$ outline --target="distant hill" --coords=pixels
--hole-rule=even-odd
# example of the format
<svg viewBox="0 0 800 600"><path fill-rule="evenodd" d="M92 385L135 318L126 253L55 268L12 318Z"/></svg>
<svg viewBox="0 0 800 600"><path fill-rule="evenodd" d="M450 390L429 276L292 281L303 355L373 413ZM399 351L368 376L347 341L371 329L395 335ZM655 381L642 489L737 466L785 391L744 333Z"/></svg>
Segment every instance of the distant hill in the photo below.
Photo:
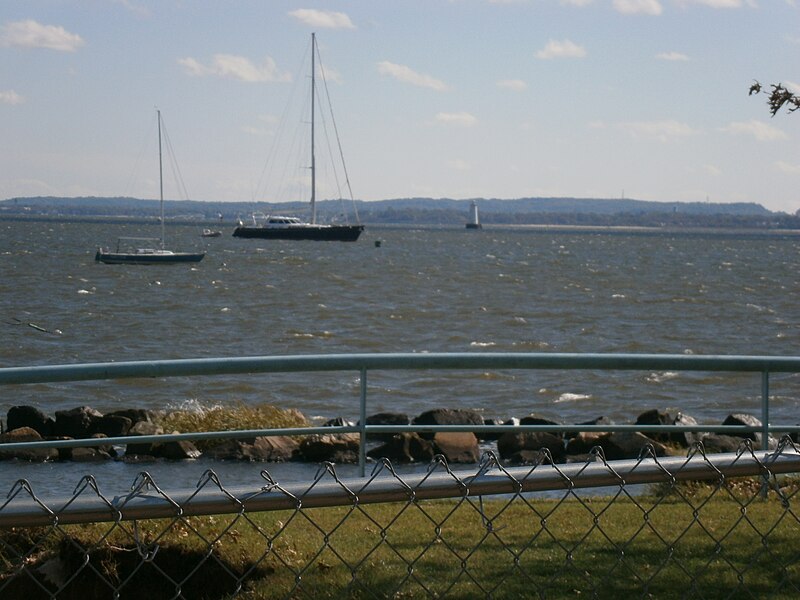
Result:
<svg viewBox="0 0 800 600"><path fill-rule="evenodd" d="M773 212L756 203L659 202L631 199L547 198L491 199L476 198L482 222L487 225L553 224L558 225L678 227L734 227L800 229L800 216ZM369 224L449 225L460 226L465 222L471 200L419 198L403 198L368 202L327 200L316 203L320 221L354 221L356 210L360 221ZM99 197L64 198L60 197L24 197L0 201L0 218L44 217L49 218L88 218L153 219L159 215L159 201L124 197L107 198ZM169 219L202 222L217 221L232 222L240 218L249 219L252 213L278 213L307 216L308 203L226 202L184 201L165 200L165 214Z"/></svg>

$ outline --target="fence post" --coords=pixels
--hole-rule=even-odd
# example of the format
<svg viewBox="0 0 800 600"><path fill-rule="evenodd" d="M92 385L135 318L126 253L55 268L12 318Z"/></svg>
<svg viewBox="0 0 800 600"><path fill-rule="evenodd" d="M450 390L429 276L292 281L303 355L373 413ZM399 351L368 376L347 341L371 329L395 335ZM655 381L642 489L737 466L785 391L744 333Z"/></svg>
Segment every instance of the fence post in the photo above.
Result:
<svg viewBox="0 0 800 600"><path fill-rule="evenodd" d="M360 417L359 422L360 434L359 457L359 470L361 478L365 476L366 460L366 409L367 387L367 368L362 366L360 370Z"/></svg>
<svg viewBox="0 0 800 600"><path fill-rule="evenodd" d="M761 417L762 423L762 450L769 450L769 433L770 429L769 422L769 372L766 368L762 373L762 413Z"/></svg>

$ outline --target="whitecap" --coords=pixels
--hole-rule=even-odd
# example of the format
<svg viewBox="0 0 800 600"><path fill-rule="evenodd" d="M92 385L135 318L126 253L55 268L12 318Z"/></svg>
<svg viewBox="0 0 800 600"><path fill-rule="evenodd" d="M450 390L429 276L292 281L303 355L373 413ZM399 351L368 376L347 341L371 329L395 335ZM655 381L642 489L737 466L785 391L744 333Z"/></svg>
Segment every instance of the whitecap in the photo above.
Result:
<svg viewBox="0 0 800 600"><path fill-rule="evenodd" d="M224 307L219 311L222 312L229 312L230 310L230 308L228 307Z"/></svg>
<svg viewBox="0 0 800 600"><path fill-rule="evenodd" d="M493 347L497 345L495 342L482 342L474 341L470 343L471 348L472 347Z"/></svg>
<svg viewBox="0 0 800 600"><path fill-rule="evenodd" d="M650 383L662 383L669 380L677 378L680 373L667 371L668 372L655 373L651 373L646 377L646 381Z"/></svg>
<svg viewBox="0 0 800 600"><path fill-rule="evenodd" d="M77 293L81 295L90 295L94 293L94 292L84 289L80 289Z"/></svg>
<svg viewBox="0 0 800 600"><path fill-rule="evenodd" d="M584 400L588 400L592 398L591 394L569 393L563 393L554 401L555 403L572 402Z"/></svg>

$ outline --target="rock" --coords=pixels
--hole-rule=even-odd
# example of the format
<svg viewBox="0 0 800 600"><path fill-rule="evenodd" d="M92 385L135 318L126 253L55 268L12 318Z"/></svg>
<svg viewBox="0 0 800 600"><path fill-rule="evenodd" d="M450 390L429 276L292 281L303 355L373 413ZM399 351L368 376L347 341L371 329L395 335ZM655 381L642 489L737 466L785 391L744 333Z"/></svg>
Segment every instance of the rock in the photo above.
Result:
<svg viewBox="0 0 800 600"><path fill-rule="evenodd" d="M130 419L131 423L131 426L139 422L149 422L153 421L152 412L145 409L122 409L120 410L112 411L105 414L105 416L124 417Z"/></svg>
<svg viewBox="0 0 800 600"><path fill-rule="evenodd" d="M502 421L500 419L490 418L484 420L484 425L494 426L498 425L519 426L521 421L515 417ZM504 432L483 431L477 433L479 440L490 441L497 441Z"/></svg>
<svg viewBox="0 0 800 600"><path fill-rule="evenodd" d="M762 427L762 423L759 419L752 415L740 413L728 415L722 424L725 425L740 425L752 427ZM760 449L762 445L763 433L760 431L756 432L748 432L733 436L745 439L749 439L754 441L753 447ZM771 434L768 439L768 448L774 450L778 444L777 440Z"/></svg>
<svg viewBox="0 0 800 600"><path fill-rule="evenodd" d="M702 442L704 449L706 453L718 453L737 452L743 440L743 438L722 434L712 433L707 433L701 437L700 441Z"/></svg>
<svg viewBox="0 0 800 600"><path fill-rule="evenodd" d="M417 425L477 425L482 426L484 422L482 416L477 411L469 409L435 409L425 412L413 419L412 424ZM432 432L420 432L420 436L426 439L433 439L434 435Z"/></svg>
<svg viewBox="0 0 800 600"><path fill-rule="evenodd" d="M345 419L344 417L336 417L325 422L322 426L329 427L350 427L354 426L354 423Z"/></svg>
<svg viewBox="0 0 800 600"><path fill-rule="evenodd" d="M539 450L520 450L507 458L508 463L513 466L531 466L541 464L551 464L551 461Z"/></svg>
<svg viewBox="0 0 800 600"><path fill-rule="evenodd" d="M153 444L152 451L155 456L159 458L163 458L169 460L176 460L195 459L200 457L201 453L191 441L185 440L173 441Z"/></svg>
<svg viewBox="0 0 800 600"><path fill-rule="evenodd" d="M121 437L127 435L133 424L132 420L128 417L120 415L109 415L107 414L93 421L93 433L100 433L108 437Z"/></svg>
<svg viewBox="0 0 800 600"><path fill-rule="evenodd" d="M299 443L287 436L261 436L256 438L229 440L225 440L208 450L205 454L219 460L257 461L280 462L285 462L293 460L299 448Z"/></svg>
<svg viewBox="0 0 800 600"><path fill-rule="evenodd" d="M53 448L42 448L22 450L3 450L2 444L27 442L42 441L42 437L35 429L28 427L21 427L0 435L0 460L18 459L19 460L33 462L43 462L53 460L57 460L59 455L57 450Z"/></svg>
<svg viewBox="0 0 800 600"><path fill-rule="evenodd" d="M614 421L604 416L601 416L594 419L576 424L577 426L586 425L613 425ZM579 430L574 431L568 431L564 433L564 437L568 439L578 436L582 432Z"/></svg>
<svg viewBox="0 0 800 600"><path fill-rule="evenodd" d="M600 438L608 433L601 432L580 432L568 440L566 447L566 451L567 455L584 455L589 454L594 447L600 446Z"/></svg>
<svg viewBox="0 0 800 600"><path fill-rule="evenodd" d="M355 433L316 435L307 436L300 444L299 453L303 459L313 462L356 463L358 459L360 440L359 435Z"/></svg>
<svg viewBox="0 0 800 600"><path fill-rule="evenodd" d="M643 448L649 444L653 445L654 451L656 456L667 456L667 448L662 444L638 432L615 432L600 436L599 441L600 445L603 449L606 460L612 460L635 459L639 457Z"/></svg>
<svg viewBox="0 0 800 600"><path fill-rule="evenodd" d="M565 458L566 454L564 443L562 438L547 432L529 432L507 432L500 437L497 443L497 447L501 458L505 459L509 459L514 455L524 450L528 450L537 451L544 448L549 450L553 458L553 462L563 462Z"/></svg>
<svg viewBox="0 0 800 600"><path fill-rule="evenodd" d="M520 425L554 425L559 426L562 424L559 423L535 414L531 414L527 416L520 419ZM547 432L557 437L561 438L563 437L563 433L555 431L551 432Z"/></svg>
<svg viewBox="0 0 800 600"><path fill-rule="evenodd" d="M162 428L149 421L141 421L134 424L128 432L129 436L160 435L164 433ZM126 449L125 456L154 456L153 443L128 443Z"/></svg>
<svg viewBox="0 0 800 600"><path fill-rule="evenodd" d="M436 453L444 455L449 463L459 463L466 464L479 462L480 454L477 437L472 432L438 432L434 434L433 443Z"/></svg>
<svg viewBox="0 0 800 600"><path fill-rule="evenodd" d="M87 406L83 406L69 410L56 412L55 416L54 435L70 437L76 439L81 439L90 437L94 431L94 425L97 420L102 417L101 413Z"/></svg>
<svg viewBox="0 0 800 600"><path fill-rule="evenodd" d="M375 459L386 458L395 463L424 462L428 462L432 460L436 453L432 442L421 437L417 433L409 432L404 432L393 436L382 445L367 452L368 456Z"/></svg>
<svg viewBox="0 0 800 600"><path fill-rule="evenodd" d="M637 425L670 425L688 426L697 425L697 421L692 417L681 412L660 411L657 409L652 409L640 414L635 423ZM690 432L647 432L647 437L656 441L667 443L675 443L687 448L690 445L697 439L697 434Z"/></svg>
<svg viewBox="0 0 800 600"><path fill-rule="evenodd" d="M366 425L375 425L402 426L411 424L410 417L404 413L399 413L385 412L367 416L366 421ZM390 441L395 434L389 433L375 433L366 435L368 440L373 440Z"/></svg>
<svg viewBox="0 0 800 600"><path fill-rule="evenodd" d="M53 435L54 425L54 420L37 408L30 406L12 406L7 413L7 430L10 431L23 427L28 427L35 430L43 437L48 437Z"/></svg>

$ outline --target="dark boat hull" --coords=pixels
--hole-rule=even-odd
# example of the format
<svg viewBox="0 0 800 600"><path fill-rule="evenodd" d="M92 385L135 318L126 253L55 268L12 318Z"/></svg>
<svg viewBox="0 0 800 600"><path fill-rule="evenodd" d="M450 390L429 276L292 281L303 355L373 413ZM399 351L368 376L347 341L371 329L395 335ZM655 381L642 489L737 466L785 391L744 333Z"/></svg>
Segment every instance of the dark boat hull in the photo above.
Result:
<svg viewBox="0 0 800 600"><path fill-rule="evenodd" d="M164 254L105 252L98 250L95 257L95 261L107 264L139 264L143 265L156 264L187 263L196 263L201 261L204 257L206 253L180 253Z"/></svg>
<svg viewBox="0 0 800 600"><path fill-rule="evenodd" d="M247 226L237 226L233 233L234 237L246 238L292 240L333 241L356 241L364 229L364 225L326 225L317 227L312 226L277 228L273 227Z"/></svg>
<svg viewBox="0 0 800 600"><path fill-rule="evenodd" d="M482 224L468 223L466 225L466 229L482 229Z"/></svg>

